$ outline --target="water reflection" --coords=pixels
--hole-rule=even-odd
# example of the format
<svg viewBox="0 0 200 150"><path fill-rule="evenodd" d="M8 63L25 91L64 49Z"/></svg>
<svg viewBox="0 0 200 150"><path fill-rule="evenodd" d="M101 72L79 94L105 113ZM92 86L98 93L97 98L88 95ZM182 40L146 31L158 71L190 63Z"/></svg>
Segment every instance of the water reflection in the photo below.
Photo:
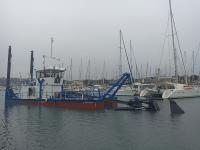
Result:
<svg viewBox="0 0 200 150"><path fill-rule="evenodd" d="M0 114L0 149L4 150L4 149L8 150L6 149L16 149L15 146L16 142L11 134L10 127L9 118L8 120L9 113L8 111L10 106L5 104L4 102L6 101L1 101L4 100L4 96L1 92L1 100L0 106L1 104L0 111L1 109Z"/></svg>
<svg viewBox="0 0 200 150"><path fill-rule="evenodd" d="M191 145L196 148L200 146L199 142L197 142L200 132L199 130L197 130L200 125L199 115L198 117L200 101L180 101L178 102L186 112L184 115L171 116L170 114L169 101L164 101L158 102L161 109L158 113L154 113L146 111L126 112L128 111L123 112L111 110L99 111L90 111L70 110L54 107L46 107L23 105L4 104L4 99L1 97L0 116L4 121L4 123L1 122L0 131L0 149L10 149L31 150L40 149L44 150L67 149L83 149L81 150L95 149L99 150L106 149L112 150L131 149L141 150L150 149L179 149L186 150L191 149Z"/></svg>

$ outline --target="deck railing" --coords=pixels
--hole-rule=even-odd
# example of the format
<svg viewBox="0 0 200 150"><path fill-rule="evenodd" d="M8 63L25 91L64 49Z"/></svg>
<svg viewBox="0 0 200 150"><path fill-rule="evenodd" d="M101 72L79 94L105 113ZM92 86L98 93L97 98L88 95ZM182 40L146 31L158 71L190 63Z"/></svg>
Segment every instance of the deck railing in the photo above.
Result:
<svg viewBox="0 0 200 150"><path fill-rule="evenodd" d="M65 91L61 92L44 92L42 95L42 99L55 100L55 99L58 100L97 100L99 99L99 95L97 93L89 92L82 92L68 91ZM35 92L35 93L31 95L30 96L28 92L19 92L21 93L16 93L17 97L20 99L39 99L39 94L40 94L39 92Z"/></svg>

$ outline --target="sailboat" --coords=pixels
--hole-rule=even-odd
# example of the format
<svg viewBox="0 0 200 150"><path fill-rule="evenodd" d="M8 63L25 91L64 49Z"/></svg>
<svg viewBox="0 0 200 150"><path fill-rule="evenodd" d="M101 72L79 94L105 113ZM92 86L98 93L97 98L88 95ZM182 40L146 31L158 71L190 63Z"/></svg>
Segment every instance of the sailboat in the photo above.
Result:
<svg viewBox="0 0 200 150"><path fill-rule="evenodd" d="M171 25L172 41L173 50L174 58L175 72L175 76L176 82L174 83L172 83L172 88L164 91L162 97L164 99L172 99L187 98L200 97L200 88L197 86L188 85L187 83L187 79L185 80L186 82L185 84L179 84L178 82L177 59L177 53L176 49L175 44L174 29L176 33L176 29L175 24L172 11L171 2L171 0L169 0L170 14ZM180 49L179 41L177 37L177 39L179 48ZM182 57L183 66L184 64L183 58ZM186 76L186 70L184 67L185 73Z"/></svg>

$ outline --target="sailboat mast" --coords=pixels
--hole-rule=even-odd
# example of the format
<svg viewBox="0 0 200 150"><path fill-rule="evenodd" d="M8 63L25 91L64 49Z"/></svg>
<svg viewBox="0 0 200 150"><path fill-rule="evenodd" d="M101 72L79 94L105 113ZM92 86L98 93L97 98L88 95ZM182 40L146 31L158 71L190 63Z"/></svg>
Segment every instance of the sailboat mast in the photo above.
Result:
<svg viewBox="0 0 200 150"><path fill-rule="evenodd" d="M175 78L177 83L178 81L178 76L177 71L178 73L177 68L178 70L177 65L177 52L175 46L174 34L173 21L173 16L171 4L171 0L169 0L170 14L171 25L172 39L172 44L173 48L174 58L175 72Z"/></svg>
<svg viewBox="0 0 200 150"><path fill-rule="evenodd" d="M70 69L70 79L72 82L72 75L73 71L72 68L73 70L72 65L72 59L71 57Z"/></svg>
<svg viewBox="0 0 200 150"><path fill-rule="evenodd" d="M133 56L132 51L132 43L130 39L130 62L131 72L133 72L133 62L132 64L133 61L132 54Z"/></svg>
<svg viewBox="0 0 200 150"><path fill-rule="evenodd" d="M120 29L120 60L119 64L120 62L119 67L119 75L123 74L122 73L122 31Z"/></svg>
<svg viewBox="0 0 200 150"><path fill-rule="evenodd" d="M53 48L53 44L54 40L52 36L51 39L51 57L52 59Z"/></svg>
<svg viewBox="0 0 200 150"><path fill-rule="evenodd" d="M194 71L195 59L194 61L195 57L194 59L195 55L194 57L194 52L193 50L192 57L193 64L192 69L192 75L194 75Z"/></svg>

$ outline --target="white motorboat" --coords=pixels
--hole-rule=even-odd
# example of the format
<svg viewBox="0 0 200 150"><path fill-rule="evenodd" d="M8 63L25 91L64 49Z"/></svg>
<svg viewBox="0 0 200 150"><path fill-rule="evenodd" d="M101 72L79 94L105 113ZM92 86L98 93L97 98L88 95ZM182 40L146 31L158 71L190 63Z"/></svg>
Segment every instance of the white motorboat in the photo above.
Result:
<svg viewBox="0 0 200 150"><path fill-rule="evenodd" d="M189 86L185 84L174 84L174 88L168 89L163 92L162 98L165 99L173 99L188 98L200 97L200 88L196 86Z"/></svg>
<svg viewBox="0 0 200 150"><path fill-rule="evenodd" d="M163 90L161 90L156 88L150 89L151 88L146 88L140 92L140 97L151 98L162 98L162 96Z"/></svg>
<svg viewBox="0 0 200 150"><path fill-rule="evenodd" d="M117 95L120 96L125 96L136 95L140 95L140 92L146 88L152 88L156 85L154 84L145 84L137 82L135 82L135 84L134 82L132 86L125 85L123 86L122 87L118 92Z"/></svg>
<svg viewBox="0 0 200 150"><path fill-rule="evenodd" d="M140 97L147 97L154 98L158 98L162 99L163 92L167 89L174 89L174 84L170 82L171 83L167 82L162 82L164 83L158 83L160 84L156 85L152 88L146 88L140 92Z"/></svg>

